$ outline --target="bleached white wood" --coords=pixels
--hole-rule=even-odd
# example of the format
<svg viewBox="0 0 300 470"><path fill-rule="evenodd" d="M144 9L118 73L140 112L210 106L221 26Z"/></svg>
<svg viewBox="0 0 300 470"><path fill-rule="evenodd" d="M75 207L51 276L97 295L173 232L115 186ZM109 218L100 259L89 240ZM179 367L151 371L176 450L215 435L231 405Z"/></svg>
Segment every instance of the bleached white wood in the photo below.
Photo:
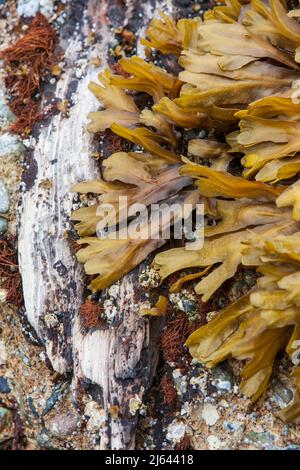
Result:
<svg viewBox="0 0 300 470"><path fill-rule="evenodd" d="M75 96L76 103L70 110L68 118L58 115L53 117L50 124L42 129L33 147L31 158L36 162L37 171L33 186L25 188L21 196L19 216L19 262L22 276L26 316L44 345L53 368L61 373L74 369L73 386L80 379L88 379L102 390L102 404L106 415L106 424L98 433L102 436L101 448L127 449L134 448L137 412L130 412L130 400L141 401L155 364L148 350L150 342L149 325L139 315L136 303L136 275L128 275L106 294L106 315L111 316L111 309L115 310L115 318L108 329L85 334L81 330L78 310L81 303L85 279L82 267L76 261L70 250L65 234L69 227L69 219L72 209L72 194L69 189L75 182L95 178L98 173L97 166L90 155L93 151L92 138L85 129L87 114L97 109L98 103L88 89L88 83L96 78L99 70L88 64L90 57L101 56L101 68L105 67L109 44L113 36L106 19L106 10L110 3L90 0L86 11L91 15L95 15L95 23L100 25L102 40L95 48L90 48L82 78L74 76L74 68L81 56L82 39L71 37L64 43L66 67L57 84L56 95L64 100L71 81L78 79L78 86ZM136 8L140 9L143 19L142 33L153 12L149 5L128 1L124 25ZM113 419L109 408L116 403L119 409L119 417ZM146 366L139 366L144 352ZM53 187L45 188L44 181L50 181Z"/></svg>

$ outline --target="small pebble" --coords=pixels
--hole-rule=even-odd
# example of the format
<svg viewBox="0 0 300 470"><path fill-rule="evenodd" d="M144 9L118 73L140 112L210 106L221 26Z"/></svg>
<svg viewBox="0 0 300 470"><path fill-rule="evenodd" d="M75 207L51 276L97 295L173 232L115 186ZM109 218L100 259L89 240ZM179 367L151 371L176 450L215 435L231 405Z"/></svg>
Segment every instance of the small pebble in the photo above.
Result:
<svg viewBox="0 0 300 470"><path fill-rule="evenodd" d="M213 379L212 384L220 391L225 392L230 392L233 387L234 383L233 373L232 372L228 365L225 366L223 365L219 366L217 366L212 369L212 377Z"/></svg>
<svg viewBox="0 0 300 470"><path fill-rule="evenodd" d="M199 138L201 139L205 139L207 136L207 131L204 129L202 129L199 133Z"/></svg>
<svg viewBox="0 0 300 470"><path fill-rule="evenodd" d="M216 407L213 405L209 403L205 403L203 407L202 413L202 417L208 426L213 426L219 420L219 416L220 417Z"/></svg>
<svg viewBox="0 0 300 470"><path fill-rule="evenodd" d="M9 196L4 184L4 182L2 178L0 178L0 213L7 213L9 209Z"/></svg>
<svg viewBox="0 0 300 470"><path fill-rule="evenodd" d="M1 433L4 429L9 427L12 422L13 418L12 412L9 410L3 407L0 407L0 431Z"/></svg>
<svg viewBox="0 0 300 470"><path fill-rule="evenodd" d="M272 386L272 390L273 396L277 404L282 408L286 406L292 399L293 398L293 394L292 390L286 387L281 381L277 380Z"/></svg>
<svg viewBox="0 0 300 470"><path fill-rule="evenodd" d="M19 156L23 153L24 147L22 143L21 143L16 135L11 134L7 133L3 133L0 137L0 158L4 158L8 156Z"/></svg>
<svg viewBox="0 0 300 470"><path fill-rule="evenodd" d="M63 438L71 434L76 431L79 421L79 415L70 412L62 414L56 416L50 420L48 425L50 434L55 437L59 438Z"/></svg>
<svg viewBox="0 0 300 470"><path fill-rule="evenodd" d="M183 7L186 6L190 5L190 0L175 0L175 4L176 4Z"/></svg>
<svg viewBox="0 0 300 470"><path fill-rule="evenodd" d="M220 448L222 444L220 440L217 436L213 435L211 435L207 437L208 446L209 450L216 450Z"/></svg>
<svg viewBox="0 0 300 470"><path fill-rule="evenodd" d="M6 219L0 218L0 234L3 234L7 231L8 227L8 223Z"/></svg>
<svg viewBox="0 0 300 470"><path fill-rule="evenodd" d="M32 413L35 418L39 418L39 414L35 407L33 398L30 395L27 400L29 407Z"/></svg>
<svg viewBox="0 0 300 470"><path fill-rule="evenodd" d="M6 347L4 341L0 340L0 366L5 365L7 360L7 356ZM1 293L0 294L0 304L1 302ZM1 288L0 290L1 291Z"/></svg>
<svg viewBox="0 0 300 470"><path fill-rule="evenodd" d="M252 442L259 444L263 447L267 447L272 446L275 440L275 436L272 434L268 432L260 432L250 431L246 436L246 438Z"/></svg>
<svg viewBox="0 0 300 470"><path fill-rule="evenodd" d="M37 435L36 440L39 446L43 449L53 449L49 435L46 429L44 429Z"/></svg>
<svg viewBox="0 0 300 470"><path fill-rule="evenodd" d="M0 393L6 394L11 392L11 391L7 378L3 376L0 376Z"/></svg>
<svg viewBox="0 0 300 470"><path fill-rule="evenodd" d="M0 129L2 129L8 125L9 123L13 121L14 117L14 116L9 109L5 102L1 99L0 100ZM0 0L0 5L4 3L4 1L2 0Z"/></svg>
<svg viewBox="0 0 300 470"><path fill-rule="evenodd" d="M173 377L176 389L179 395L183 395L186 393L187 389L187 380L186 376L182 375L180 369L174 369L173 373Z"/></svg>
<svg viewBox="0 0 300 470"><path fill-rule="evenodd" d="M0 287L0 304L6 302L7 296L7 290L5 289L1 289ZM1 360L1 343L0 346L0 365L2 365Z"/></svg>
<svg viewBox="0 0 300 470"><path fill-rule="evenodd" d="M18 16L31 17L35 16L37 12L41 12L43 14L48 18L53 15L53 1L51 0L18 0L17 7Z"/></svg>
<svg viewBox="0 0 300 470"><path fill-rule="evenodd" d="M167 429L167 433L166 437L169 441L177 443L181 441L181 440L184 436L186 432L186 427L184 423L179 422L175 420L169 425Z"/></svg>
<svg viewBox="0 0 300 470"><path fill-rule="evenodd" d="M83 414L89 418L87 424L87 430L90 432L97 432L104 425L105 421L105 412L96 401L91 401L87 403Z"/></svg>
<svg viewBox="0 0 300 470"><path fill-rule="evenodd" d="M46 399L46 404L44 410L43 408L42 415L43 417L52 410L56 403L62 398L63 394L63 392L61 384L59 384L54 387L53 391L50 396Z"/></svg>
<svg viewBox="0 0 300 470"><path fill-rule="evenodd" d="M236 431L243 432L244 430L244 424L237 422L235 422L225 421L223 425L224 429L231 433L238 432Z"/></svg>

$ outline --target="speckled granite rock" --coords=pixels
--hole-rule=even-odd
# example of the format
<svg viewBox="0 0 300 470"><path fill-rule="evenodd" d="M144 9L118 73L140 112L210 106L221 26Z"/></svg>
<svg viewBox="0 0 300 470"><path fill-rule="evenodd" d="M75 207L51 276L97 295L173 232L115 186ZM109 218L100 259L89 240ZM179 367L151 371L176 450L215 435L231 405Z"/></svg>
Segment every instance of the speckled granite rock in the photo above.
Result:
<svg viewBox="0 0 300 470"><path fill-rule="evenodd" d="M4 213L8 212L9 208L9 195L2 178L0 178L0 213Z"/></svg>
<svg viewBox="0 0 300 470"><path fill-rule="evenodd" d="M17 136L6 132L0 135L0 158L4 158L11 155L19 157L23 152L24 150L24 147Z"/></svg>
<svg viewBox="0 0 300 470"><path fill-rule="evenodd" d="M37 12L41 12L43 14L47 17L50 17L53 13L53 1L51 0L18 0L17 7L17 11L20 16L29 17L30 17L34 16Z"/></svg>
<svg viewBox="0 0 300 470"><path fill-rule="evenodd" d="M71 412L59 415L52 418L49 423L49 431L52 436L62 439L76 431L79 424L80 420L78 415Z"/></svg>
<svg viewBox="0 0 300 470"><path fill-rule="evenodd" d="M0 234L3 234L7 231L8 227L8 223L6 219L0 218Z"/></svg>

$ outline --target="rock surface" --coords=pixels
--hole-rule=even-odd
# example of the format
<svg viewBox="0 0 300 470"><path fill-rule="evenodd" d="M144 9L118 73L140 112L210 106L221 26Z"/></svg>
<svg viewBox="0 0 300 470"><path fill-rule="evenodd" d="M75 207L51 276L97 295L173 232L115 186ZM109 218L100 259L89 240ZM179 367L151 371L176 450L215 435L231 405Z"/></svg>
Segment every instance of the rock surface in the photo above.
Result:
<svg viewBox="0 0 300 470"><path fill-rule="evenodd" d="M10 393L11 389L9 385L8 379L6 377L2 376L0 376L0 393L4 393L5 394Z"/></svg>
<svg viewBox="0 0 300 470"><path fill-rule="evenodd" d="M59 415L58 415L51 419L48 424L50 434L55 437L62 439L76 431L78 426L80 422L79 416L74 413L71 412Z"/></svg>
<svg viewBox="0 0 300 470"><path fill-rule="evenodd" d="M4 179L0 178L0 213L7 213L9 209L9 202L10 202L8 193L3 180Z"/></svg>

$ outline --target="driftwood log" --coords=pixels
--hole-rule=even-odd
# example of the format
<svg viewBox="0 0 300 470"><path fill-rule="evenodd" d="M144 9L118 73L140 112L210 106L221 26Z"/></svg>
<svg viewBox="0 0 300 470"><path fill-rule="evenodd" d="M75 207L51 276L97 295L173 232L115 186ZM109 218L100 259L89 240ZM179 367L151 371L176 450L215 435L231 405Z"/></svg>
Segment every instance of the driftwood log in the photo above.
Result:
<svg viewBox="0 0 300 470"><path fill-rule="evenodd" d="M97 391L96 395L105 412L106 421L101 433L101 448L124 449L133 449L135 445L135 429L138 415L130 408L131 400L142 400L154 374L158 358L156 339L161 325L157 321L155 331L139 314L138 305L142 295L138 283L138 270L128 275L114 287L102 294L108 309L114 309L114 320L107 329L86 333L81 332L79 317L79 308L82 302L85 283L85 276L81 265L77 263L66 238L72 207L72 194L69 189L76 182L97 177L98 167L91 155L94 150L92 138L85 129L87 113L97 109L97 101L88 90L88 85L106 65L113 34L115 28L134 23L137 36L142 35L149 20L161 8L171 13L173 7L169 0L165 6L158 1L143 2L133 1L122 2L116 1L69 1L66 20L60 31L60 44L64 52L65 65L63 74L49 94L57 98L70 100L73 104L67 117L57 114L35 131L33 149L27 154L19 214L19 261L23 283L26 315L45 348L53 369L61 374L72 373L74 389L80 380L89 381ZM102 61L99 69L90 63L90 59L98 55ZM88 46L88 38L93 31L96 35L94 46ZM112 416L112 406L118 408L118 417Z"/></svg>

